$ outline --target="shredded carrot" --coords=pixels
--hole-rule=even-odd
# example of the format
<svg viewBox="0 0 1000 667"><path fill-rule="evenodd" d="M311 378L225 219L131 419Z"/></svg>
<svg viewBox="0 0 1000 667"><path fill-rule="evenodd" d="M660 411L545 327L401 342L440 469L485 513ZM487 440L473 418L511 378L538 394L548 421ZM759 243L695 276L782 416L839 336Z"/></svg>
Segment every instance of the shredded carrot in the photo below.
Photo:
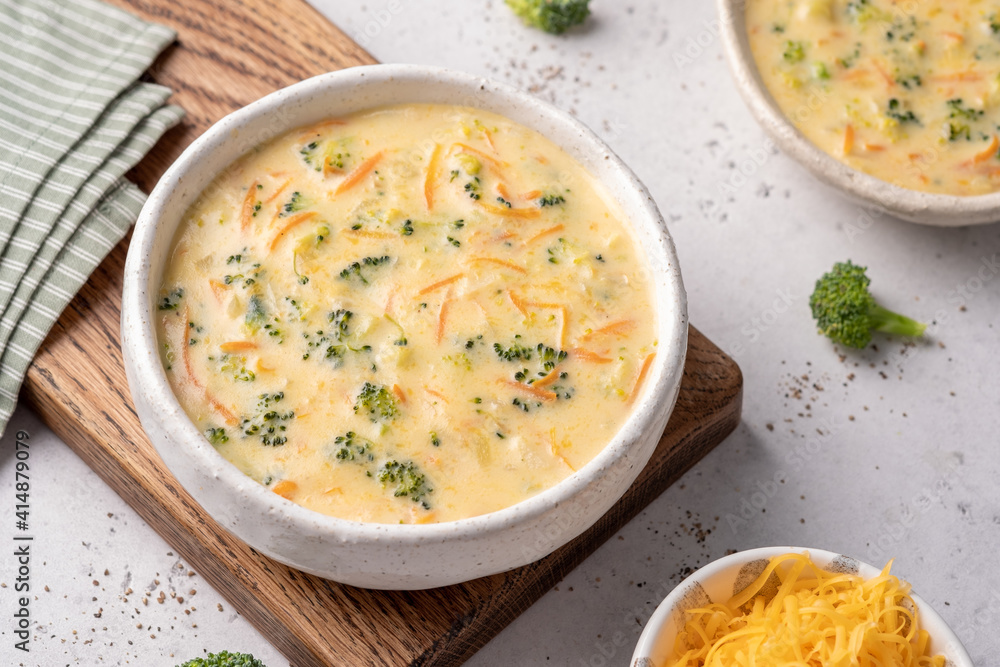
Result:
<svg viewBox="0 0 1000 667"><path fill-rule="evenodd" d="M437 178L438 164L441 148L440 144L435 143L428 164L427 171L425 177L424 192L425 200L428 211L433 210L433 192L434 184Z"/></svg>
<svg viewBox="0 0 1000 667"><path fill-rule="evenodd" d="M532 244L537 240L555 232L561 231L566 227L562 224L560 224L542 231L537 234L529 239L526 243L528 245Z"/></svg>
<svg viewBox="0 0 1000 667"><path fill-rule="evenodd" d="M531 219L539 217L541 213L540 209L536 208L518 208L502 206L497 206L481 200L477 200L477 204L488 212L492 213L499 216L526 219Z"/></svg>
<svg viewBox="0 0 1000 667"><path fill-rule="evenodd" d="M526 274L528 270L523 267L517 265L509 261L497 258L487 257L474 257L469 260L472 263L490 263L505 267L515 271L519 273Z"/></svg>
<svg viewBox="0 0 1000 667"><path fill-rule="evenodd" d="M602 356L584 348L571 348L568 352L584 361L603 364L613 362L612 358Z"/></svg>
<svg viewBox="0 0 1000 667"><path fill-rule="evenodd" d="M464 273L460 273L438 281L422 289L418 293L418 295L422 295L426 294L453 283L458 280L464 277Z"/></svg>
<svg viewBox="0 0 1000 667"><path fill-rule="evenodd" d="M944 31L940 34L958 43L961 43L965 41L964 36L958 33L953 32L949 31Z"/></svg>
<svg viewBox="0 0 1000 667"><path fill-rule="evenodd" d="M551 384L557 380L560 374L559 369L554 369L547 375L535 381L531 386L537 388L545 387Z"/></svg>
<svg viewBox="0 0 1000 667"><path fill-rule="evenodd" d="M270 203L276 199L292 182L293 179L289 178L269 197L263 203Z"/></svg>
<svg viewBox="0 0 1000 667"><path fill-rule="evenodd" d="M882 145L876 144L872 144L865 142L864 145L864 150L872 152L879 152L884 151L886 147Z"/></svg>
<svg viewBox="0 0 1000 667"><path fill-rule="evenodd" d="M531 200L536 199L542 196L542 192L539 190L533 190L528 192L520 194L520 198L524 200Z"/></svg>
<svg viewBox="0 0 1000 667"><path fill-rule="evenodd" d="M259 181L255 179L249 187L241 208L241 227L244 231L249 227L254 213L255 201L258 189Z"/></svg>
<svg viewBox="0 0 1000 667"><path fill-rule="evenodd" d="M399 235L389 232L382 232L371 230L357 229L359 230L349 229L343 230L347 235L359 237L378 239L382 239L382 240L395 238Z"/></svg>
<svg viewBox="0 0 1000 667"><path fill-rule="evenodd" d="M566 347L566 342L569 323L569 314L568 307L562 305L559 309L561 314L560 331L560 348L563 349Z"/></svg>
<svg viewBox="0 0 1000 667"><path fill-rule="evenodd" d="M987 148L980 152L975 154L973 161L974 164L979 164L991 158L996 157L1000 148L1000 140L996 134L994 134L990 143Z"/></svg>
<svg viewBox="0 0 1000 667"><path fill-rule="evenodd" d="M436 334L436 342L440 343L444 334L447 313L450 303L450 297L447 297L442 303L439 313Z"/></svg>
<svg viewBox="0 0 1000 667"><path fill-rule="evenodd" d="M236 416L223 404L211 394L202 382L195 375L191 360L190 351L190 345L187 344L187 337L186 333L191 327L190 318L185 310L184 324L180 346L182 350L182 357L185 369L186 376L191 384L202 392L207 402L223 417L227 424L234 426L237 422Z"/></svg>
<svg viewBox="0 0 1000 667"><path fill-rule="evenodd" d="M379 151L363 162L345 177L338 186L335 191L336 196L342 194L356 185L367 175L372 171L384 155L384 151Z"/></svg>
<svg viewBox="0 0 1000 667"><path fill-rule="evenodd" d="M496 152L496 148L493 140L492 135L488 129L482 126L481 130L487 143L494 152Z"/></svg>
<svg viewBox="0 0 1000 667"><path fill-rule="evenodd" d="M561 460L571 471L575 472L576 468L556 449L554 444L551 444L550 450L554 456Z"/></svg>
<svg viewBox="0 0 1000 667"><path fill-rule="evenodd" d="M511 291L507 290L507 295L510 300L515 307L523 316L527 317L527 312L526 307L524 302Z"/></svg>
<svg viewBox="0 0 1000 667"><path fill-rule="evenodd" d="M626 334L635 327L635 321L626 319L617 321L583 335L580 340L586 340L600 336L609 335L621 336Z"/></svg>
<svg viewBox="0 0 1000 667"><path fill-rule="evenodd" d="M523 392L531 395L542 400L549 401L554 400L558 397L556 393L548 390L543 389L517 381L505 379L500 379L498 382L514 388Z"/></svg>
<svg viewBox="0 0 1000 667"><path fill-rule="evenodd" d="M887 86L887 87L891 88L897 85L893 77L890 75L879 61L873 61L875 68L883 79Z"/></svg>
<svg viewBox="0 0 1000 667"><path fill-rule="evenodd" d="M499 161L495 158L475 148L462 143L455 143L452 148L458 147L460 153L462 152L474 155L484 161L497 170L502 170L507 164Z"/></svg>
<svg viewBox="0 0 1000 667"><path fill-rule="evenodd" d="M269 251L273 251L284 236L294 228L319 214L315 211L305 211L296 214L289 218L285 225L275 236L272 240L269 246Z"/></svg>
<svg viewBox="0 0 1000 667"><path fill-rule="evenodd" d="M220 344L220 350L223 352L234 352L254 350L258 348L257 342L249 341L233 341Z"/></svg>
<svg viewBox="0 0 1000 667"><path fill-rule="evenodd" d="M346 124L346 121L338 119L331 119L316 124L312 126L300 136L300 140L304 140L308 138L311 138L327 127L332 126L341 126Z"/></svg>
<svg viewBox="0 0 1000 667"><path fill-rule="evenodd" d="M505 184L500 180L496 185L497 192L502 198L510 202L512 198Z"/></svg>
<svg viewBox="0 0 1000 667"><path fill-rule="evenodd" d="M289 500L298 488L296 483L289 480L281 480L272 487L272 492Z"/></svg>
<svg viewBox="0 0 1000 667"><path fill-rule="evenodd" d="M437 511L430 511L418 516L414 519L414 524L426 524L435 522L437 519Z"/></svg>
<svg viewBox="0 0 1000 667"><path fill-rule="evenodd" d="M965 71L939 75L930 77L930 80L937 83L954 82L962 82L979 81L983 78L981 72L971 71Z"/></svg>
<svg viewBox="0 0 1000 667"><path fill-rule="evenodd" d="M209 283L213 293L220 305L224 299L225 295L229 288L221 282L210 278Z"/></svg>
<svg viewBox="0 0 1000 667"><path fill-rule="evenodd" d="M393 384L392 390L395 395L400 401L400 402L405 404L407 400L406 395L402 388L397 384Z"/></svg>
<svg viewBox="0 0 1000 667"><path fill-rule="evenodd" d="M427 387L424 387L425 391L429 394L441 400L446 403L448 403L448 398L443 394L437 391Z"/></svg>
<svg viewBox="0 0 1000 667"><path fill-rule="evenodd" d="M568 324L568 318L569 316L568 309L564 304L556 303L528 302L524 304L529 307L540 308L551 308L558 309L561 315L560 334L560 348L564 348Z"/></svg>
<svg viewBox="0 0 1000 667"><path fill-rule="evenodd" d="M860 79L866 79L872 74L871 70L864 68L851 68L839 76L846 81L854 81Z"/></svg>
<svg viewBox="0 0 1000 667"><path fill-rule="evenodd" d="M649 353L644 360L632 390L629 395L627 402L630 403L635 399L647 374L656 353Z"/></svg>
<svg viewBox="0 0 1000 667"><path fill-rule="evenodd" d="M854 129L852 125L848 124L845 129L843 145L843 151L844 155L849 155L852 151L854 143Z"/></svg>

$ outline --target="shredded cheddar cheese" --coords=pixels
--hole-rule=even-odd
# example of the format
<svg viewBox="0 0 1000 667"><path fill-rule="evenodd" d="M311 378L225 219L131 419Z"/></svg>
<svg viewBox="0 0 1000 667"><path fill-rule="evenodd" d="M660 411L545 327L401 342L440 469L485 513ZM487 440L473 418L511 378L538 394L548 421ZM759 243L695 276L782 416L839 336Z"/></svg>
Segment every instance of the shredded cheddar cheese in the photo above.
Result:
<svg viewBox="0 0 1000 667"><path fill-rule="evenodd" d="M715 603L682 612L683 624L675 639L672 655L666 664L675 667L742 667L772 665L809 667L944 667L945 657L930 653L930 636L920 626L918 610L910 595L910 585L890 574L891 560L878 576L868 580L858 575L824 571L814 564L807 554L791 553L775 557L748 587L724 603Z"/></svg>

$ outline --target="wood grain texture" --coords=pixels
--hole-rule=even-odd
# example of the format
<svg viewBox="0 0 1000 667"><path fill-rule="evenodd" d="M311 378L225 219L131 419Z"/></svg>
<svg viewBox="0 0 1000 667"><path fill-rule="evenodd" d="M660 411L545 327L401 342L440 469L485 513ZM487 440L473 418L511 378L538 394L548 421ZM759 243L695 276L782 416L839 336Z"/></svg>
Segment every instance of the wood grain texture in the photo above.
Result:
<svg viewBox="0 0 1000 667"><path fill-rule="evenodd" d="M109 255L60 318L29 371L24 393L48 425L290 660L295 667L330 665L457 665L470 656L671 484L739 423L742 381L737 365L692 327L687 362L677 406L652 460L623 499L586 533L543 560L513 571L442 589L413 592L372 591L343 586L290 569L252 550L211 520L165 469L139 426L127 389L119 341L120 298L127 239ZM170 132L129 176L148 192L166 168L195 137L225 114L280 87L329 70L375 61L301 0L111 0L141 16L176 28L180 38L151 69L150 78L176 90L173 100L189 112L183 125Z"/></svg>

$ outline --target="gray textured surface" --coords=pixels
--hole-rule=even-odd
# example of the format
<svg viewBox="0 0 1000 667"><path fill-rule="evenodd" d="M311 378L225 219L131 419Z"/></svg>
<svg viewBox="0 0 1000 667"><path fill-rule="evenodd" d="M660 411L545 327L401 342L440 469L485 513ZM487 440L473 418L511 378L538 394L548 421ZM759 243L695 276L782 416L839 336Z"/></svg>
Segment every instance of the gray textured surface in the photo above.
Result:
<svg viewBox="0 0 1000 667"><path fill-rule="evenodd" d="M316 1L318 8L356 38L372 25L366 46L379 60L452 66L519 84L576 115L602 135L650 187L675 236L690 299L691 321L738 360L746 377L744 420L738 431L478 654L470 665L626 665L642 624L665 594L690 570L732 550L785 543L821 547L877 563L896 557L895 568L953 625L977 664L992 665L1000 651L1000 575L996 553L1000 537L1000 364L1000 226L935 230L885 218L874 219L816 182L769 146L733 89L715 33L711 3L594 0L594 18L586 29L558 39L522 28L500 3ZM197 588L192 615L170 598L166 575L176 562L168 547L65 448L22 410L16 419L42 445L33 450L33 511L38 513L34 651L24 665L174 665L172 658L226 646L253 650L272 667L286 665L266 642L230 611L196 575L176 589ZM910 347L883 338L863 353L838 352L814 332L806 304L813 281L835 261L849 258L869 266L875 293L885 304L934 323L928 343ZM13 464L10 433L0 449L0 541L13 537ZM119 599L126 570L137 593L157 577L169 597L163 606ZM18 665L7 620L0 626L0 663ZM14 610L10 588L0 588L0 614L6 620ZM0 564L0 581L12 585L12 560Z"/></svg>

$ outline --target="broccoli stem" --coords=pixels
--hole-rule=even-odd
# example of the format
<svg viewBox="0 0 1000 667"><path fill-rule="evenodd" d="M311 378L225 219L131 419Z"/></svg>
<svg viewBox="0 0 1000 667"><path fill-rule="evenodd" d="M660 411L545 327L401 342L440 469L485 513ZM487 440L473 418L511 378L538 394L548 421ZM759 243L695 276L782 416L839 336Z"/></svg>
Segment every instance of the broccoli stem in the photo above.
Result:
<svg viewBox="0 0 1000 667"><path fill-rule="evenodd" d="M914 337L920 337L924 332L927 325L887 309L876 304L869 309L868 314L872 329L886 333Z"/></svg>

